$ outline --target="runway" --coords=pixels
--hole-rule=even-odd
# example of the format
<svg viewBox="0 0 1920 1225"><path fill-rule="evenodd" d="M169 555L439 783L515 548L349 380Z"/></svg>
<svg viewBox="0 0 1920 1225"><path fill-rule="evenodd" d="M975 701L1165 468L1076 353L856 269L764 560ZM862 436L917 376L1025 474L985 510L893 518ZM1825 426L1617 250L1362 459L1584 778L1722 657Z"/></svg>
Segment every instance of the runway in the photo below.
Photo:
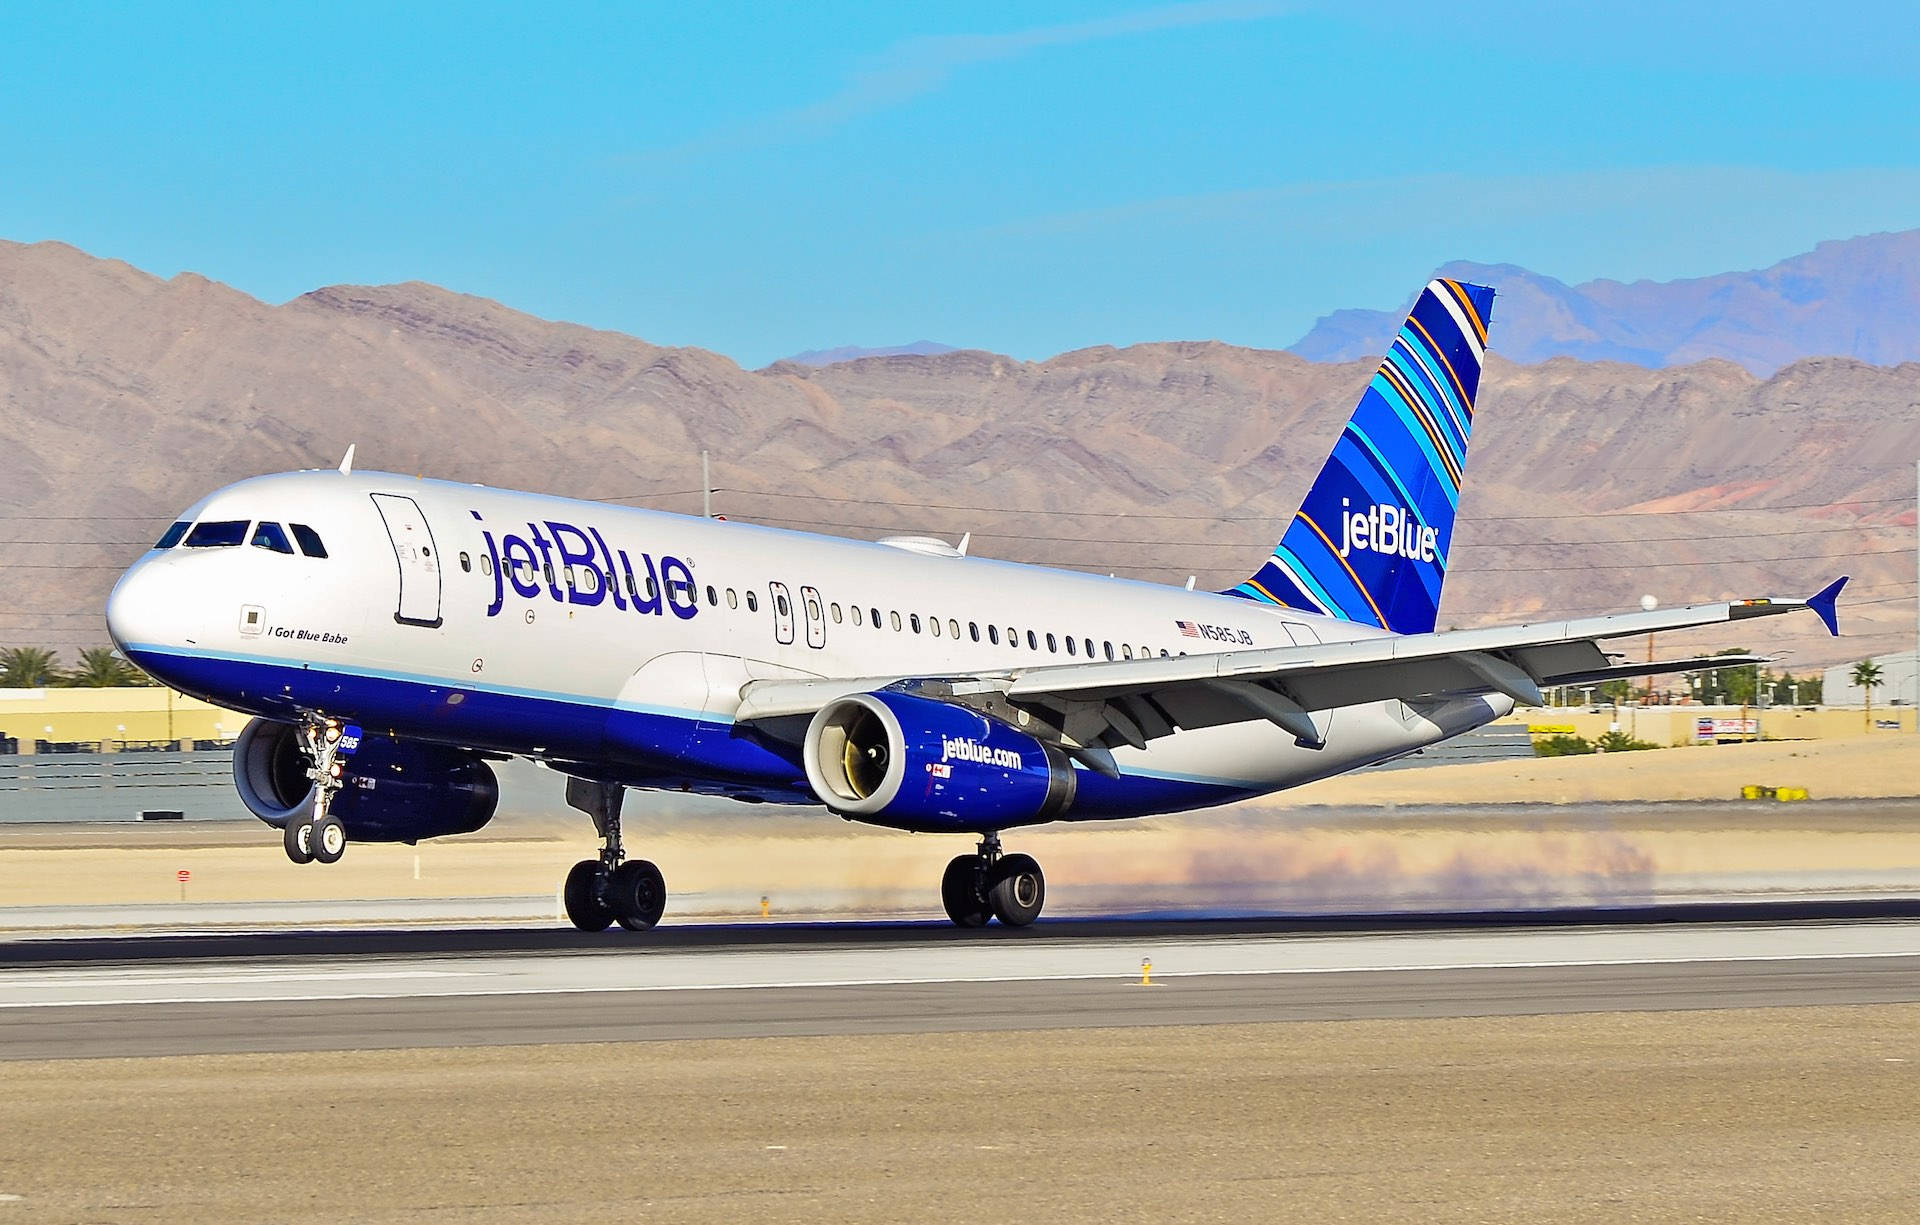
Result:
<svg viewBox="0 0 1920 1225"><path fill-rule="evenodd" d="M269 933L15 941L0 946L0 1059L534 1044L701 1038L979 1031L1373 1018L1457 1017L1920 1001L1920 915L1913 904L1876 903L1506 915L1344 920L1117 921L1044 924L1028 931L963 933L938 924L840 924L667 928L641 937L511 929Z"/></svg>

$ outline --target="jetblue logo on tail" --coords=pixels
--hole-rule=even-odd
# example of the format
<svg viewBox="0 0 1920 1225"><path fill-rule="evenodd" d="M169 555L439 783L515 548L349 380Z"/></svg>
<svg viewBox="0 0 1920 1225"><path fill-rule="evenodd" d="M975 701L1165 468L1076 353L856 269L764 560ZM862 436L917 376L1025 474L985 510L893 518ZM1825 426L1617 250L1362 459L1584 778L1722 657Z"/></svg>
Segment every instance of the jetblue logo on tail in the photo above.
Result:
<svg viewBox="0 0 1920 1225"><path fill-rule="evenodd" d="M1356 550L1376 552L1413 561L1434 562L1437 556L1437 533L1435 529L1421 525L1409 511L1397 506L1373 505L1363 512L1347 512L1348 500L1342 499L1342 535L1339 554L1344 559Z"/></svg>

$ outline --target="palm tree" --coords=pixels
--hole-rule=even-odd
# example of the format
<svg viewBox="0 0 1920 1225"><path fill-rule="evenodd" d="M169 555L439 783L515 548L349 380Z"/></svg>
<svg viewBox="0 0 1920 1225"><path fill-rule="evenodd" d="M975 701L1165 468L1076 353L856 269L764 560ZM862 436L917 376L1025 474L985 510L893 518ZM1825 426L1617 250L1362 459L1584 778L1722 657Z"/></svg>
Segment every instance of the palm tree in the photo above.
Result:
<svg viewBox="0 0 1920 1225"><path fill-rule="evenodd" d="M39 647L15 647L0 651L0 686L12 688L37 688L59 683L60 675L54 652Z"/></svg>
<svg viewBox="0 0 1920 1225"><path fill-rule="evenodd" d="M1873 728L1871 698L1872 689L1882 683L1883 675L1881 667L1870 658L1856 663L1850 674L1851 681L1862 688L1866 699L1865 729L1870 732Z"/></svg>
<svg viewBox="0 0 1920 1225"><path fill-rule="evenodd" d="M64 678L67 685L78 687L121 687L141 685L145 676L132 664L115 654L112 648L97 647L81 651L80 664Z"/></svg>

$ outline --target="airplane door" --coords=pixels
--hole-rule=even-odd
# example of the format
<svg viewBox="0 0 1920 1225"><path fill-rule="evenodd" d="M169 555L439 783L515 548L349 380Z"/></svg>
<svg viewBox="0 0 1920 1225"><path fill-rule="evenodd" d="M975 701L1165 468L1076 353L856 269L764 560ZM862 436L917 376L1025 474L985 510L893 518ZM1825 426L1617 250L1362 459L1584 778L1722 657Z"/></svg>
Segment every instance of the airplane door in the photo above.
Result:
<svg viewBox="0 0 1920 1225"><path fill-rule="evenodd" d="M399 598L394 620L403 624L436 627L441 625L442 578L436 549L431 532L419 507L412 498L401 495L375 493L370 495L382 518L393 547L399 571Z"/></svg>
<svg viewBox="0 0 1920 1225"><path fill-rule="evenodd" d="M774 582L769 584L769 590L773 607L776 641L784 645L794 644L795 639L795 620L793 604L787 588L783 583Z"/></svg>
<svg viewBox="0 0 1920 1225"><path fill-rule="evenodd" d="M806 618L807 640L809 647L816 649L824 648L826 631L824 612L820 595L814 587L802 586L801 591L803 610Z"/></svg>

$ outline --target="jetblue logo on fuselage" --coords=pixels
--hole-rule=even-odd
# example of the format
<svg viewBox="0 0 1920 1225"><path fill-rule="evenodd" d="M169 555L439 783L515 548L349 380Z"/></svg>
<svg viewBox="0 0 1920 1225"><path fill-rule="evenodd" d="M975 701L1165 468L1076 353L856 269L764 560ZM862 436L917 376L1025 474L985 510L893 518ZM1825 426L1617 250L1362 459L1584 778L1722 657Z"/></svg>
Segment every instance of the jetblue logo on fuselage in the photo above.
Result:
<svg viewBox="0 0 1920 1225"><path fill-rule="evenodd" d="M1433 562L1437 557L1437 529L1421 525L1409 511L1397 506L1376 504L1363 511L1349 511L1347 499L1342 500L1340 557L1346 558L1354 551L1369 551L1414 561Z"/></svg>
<svg viewBox="0 0 1920 1225"><path fill-rule="evenodd" d="M672 615L680 619L692 619L700 607L690 564L677 557L640 552L635 558L627 550L610 548L599 529L550 520L527 524L527 534L505 533L496 540L493 531L483 530L495 588L486 616L500 615L509 592L529 601L542 598L577 606L598 606L610 601L616 608L644 615ZM478 511L472 511L475 521L483 519Z"/></svg>

